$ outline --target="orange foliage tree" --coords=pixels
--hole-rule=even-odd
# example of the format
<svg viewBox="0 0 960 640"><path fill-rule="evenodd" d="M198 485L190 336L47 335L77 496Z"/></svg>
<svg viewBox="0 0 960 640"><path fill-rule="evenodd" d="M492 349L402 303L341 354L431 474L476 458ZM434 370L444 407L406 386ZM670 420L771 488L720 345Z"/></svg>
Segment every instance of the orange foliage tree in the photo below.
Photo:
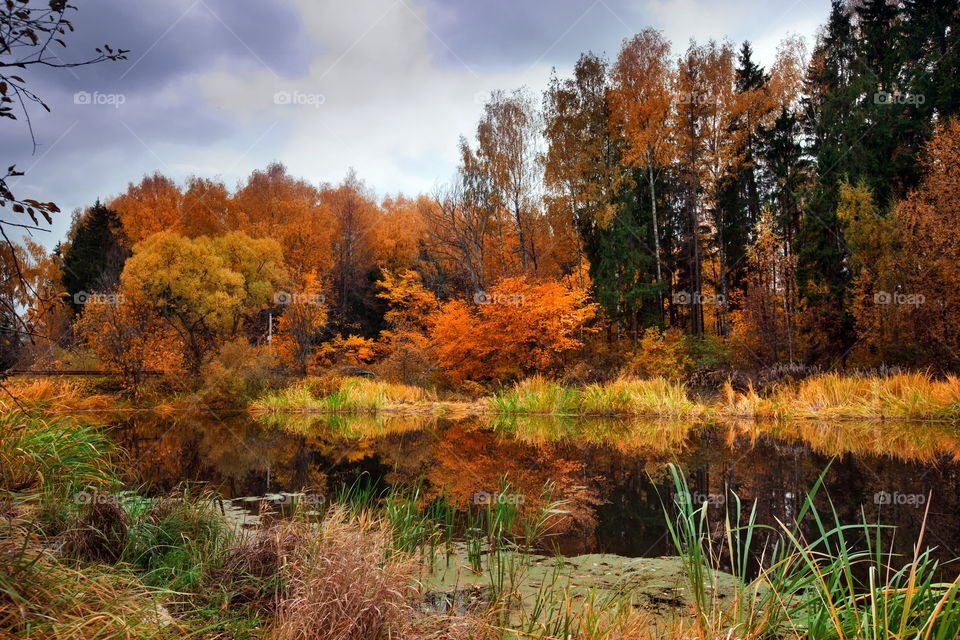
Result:
<svg viewBox="0 0 960 640"><path fill-rule="evenodd" d="M433 350L440 365L452 379L459 381L466 379L504 379L537 372L554 373L560 370L570 355L581 347L585 325L596 315L596 304L589 302L589 292L567 280L546 279L537 281L520 276L503 278L488 292L481 292L475 297L476 307L459 300L448 302L431 317L431 339Z"/></svg>
<svg viewBox="0 0 960 640"><path fill-rule="evenodd" d="M909 311L913 335L927 363L941 365L949 363L953 366L960 365L960 317L957 313L960 303L960 232L957 221L960 216L960 122L953 120L941 127L928 146L927 175L921 185L899 208L897 213L902 221L903 261L901 272L904 276L902 287L897 293L902 296L889 301Z"/></svg>
<svg viewBox="0 0 960 640"><path fill-rule="evenodd" d="M328 311L320 281L315 271L305 275L298 290L294 292L284 292L275 296L275 301L283 305L283 311L277 322L277 337L275 343L276 352L282 364L291 370L301 374L306 374L319 336L327 323Z"/></svg>

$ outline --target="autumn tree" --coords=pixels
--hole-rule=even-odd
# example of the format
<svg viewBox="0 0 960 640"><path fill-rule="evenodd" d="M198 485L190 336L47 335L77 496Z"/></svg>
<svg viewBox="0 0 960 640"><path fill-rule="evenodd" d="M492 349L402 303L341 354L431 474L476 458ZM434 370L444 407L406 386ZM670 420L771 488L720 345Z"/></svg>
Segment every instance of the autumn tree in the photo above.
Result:
<svg viewBox="0 0 960 640"><path fill-rule="evenodd" d="M544 185L547 189L546 204L555 237L573 236L575 266L565 264L563 255L555 251L562 273L574 273L580 286L584 286L585 260L584 234L592 225L607 227L615 214L613 200L620 181L619 157L609 127L610 116L607 97L607 63L593 53L581 55L574 68L573 77L561 81L554 74L544 97L545 136L548 144L544 157Z"/></svg>
<svg viewBox="0 0 960 640"><path fill-rule="evenodd" d="M375 289L369 276L375 267L372 251L371 234L377 222L379 212L372 194L352 169L343 182L336 188L323 193L323 198L332 216L333 236L332 243L333 259L331 282L335 298L331 307L336 325L342 331L371 331L379 325L378 311L375 307Z"/></svg>
<svg viewBox="0 0 960 640"><path fill-rule="evenodd" d="M484 114L477 127L477 156L481 169L489 179L494 203L511 219L516 240L516 252L521 270L537 270L538 254L536 239L539 224L541 172L539 160L540 147L541 117L530 95L521 89L509 94L499 91L494 92L484 108ZM509 237L501 236L499 251L506 251Z"/></svg>
<svg viewBox="0 0 960 640"><path fill-rule="evenodd" d="M279 292L274 299L282 305L282 313L276 321L275 350L281 362L291 370L302 375L307 373L315 348L319 343L328 318L328 310L320 279L316 273L307 273L292 291Z"/></svg>
<svg viewBox="0 0 960 640"><path fill-rule="evenodd" d="M662 298L663 268L660 239L662 231L657 212L656 182L662 169L670 163L676 150L671 140L671 120L675 99L673 88L675 70L670 58L670 43L656 30L648 28L624 43L613 69L613 82L610 94L612 122L619 127L626 142L623 156L626 163L645 172L649 196L656 281L662 322Z"/></svg>
<svg viewBox="0 0 960 640"><path fill-rule="evenodd" d="M96 356L104 370L119 373L125 383L135 385L139 384L145 372L153 370L168 372L180 370L183 365L183 346L178 335L156 312L150 301L142 299L138 293L96 295L84 306L74 325L74 330L80 344L88 349Z"/></svg>
<svg viewBox="0 0 960 640"><path fill-rule="evenodd" d="M450 185L438 189L430 200L420 200L419 210L426 224L425 245L431 261L451 275L450 279L463 291L478 292L483 290L488 280L488 241L493 234L496 223L489 179L480 171L475 155L465 139L460 139L461 161L456 177Z"/></svg>
<svg viewBox="0 0 960 640"><path fill-rule="evenodd" d="M108 207L118 213L125 234L131 243L135 244L158 232L170 231L183 233L183 218L181 210L183 195L180 189L173 180L158 173L146 176L137 184L130 183L126 191L108 203Z"/></svg>
<svg viewBox="0 0 960 640"><path fill-rule="evenodd" d="M756 230L756 237L747 252L748 273L742 290L735 291L736 307L731 313L732 341L740 364L755 367L766 366L786 361L792 362L799 356L798 321L799 303L793 283L795 276L795 258L786 252L782 237L778 234L773 212L768 208L762 211Z"/></svg>
<svg viewBox="0 0 960 640"><path fill-rule="evenodd" d="M428 334L430 318L439 308L437 297L423 285L420 274L412 270L396 273L384 269L382 279L378 284L381 290L378 296L386 302L389 308L384 317L390 326L380 334L385 357L378 366L380 371L399 381L409 383L422 381L423 376L435 365L429 357L430 338Z"/></svg>
<svg viewBox="0 0 960 640"><path fill-rule="evenodd" d="M520 275L502 279L476 300L479 304L471 306L460 300L449 301L431 317L431 339L434 352L442 369L454 380L507 379L530 373L557 373L582 343L582 327L596 314L596 306L590 302L588 292L569 280L546 279L536 281Z"/></svg>
<svg viewBox="0 0 960 640"><path fill-rule="evenodd" d="M325 277L333 267L333 244L334 222L330 209L322 200L321 190L300 179L290 176L283 164L272 163L263 170L255 170L233 196L230 208L231 214L240 226L236 228L255 238L271 238L280 243L288 269L294 274L302 275L314 271Z"/></svg>
<svg viewBox="0 0 960 640"><path fill-rule="evenodd" d="M205 360L224 340L236 336L251 313L266 306L273 296L275 283L281 279L282 254L279 244L271 239L254 239L241 232L234 232L228 235L214 238L203 236L191 239L174 233L158 233L135 245L121 277L122 293L148 303L178 335L185 350L184 357L191 371L197 373Z"/></svg>
<svg viewBox="0 0 960 640"><path fill-rule="evenodd" d="M956 223L960 207L960 122L954 119L943 125L927 147L926 176L920 186L896 210L900 220L903 262L899 270L903 278L902 287L895 292L910 297L890 300L891 303L906 303L902 308L910 313L910 326L925 364L956 367L960 362L960 319L956 312L960 303L960 293L956 284L960 279L960 230Z"/></svg>

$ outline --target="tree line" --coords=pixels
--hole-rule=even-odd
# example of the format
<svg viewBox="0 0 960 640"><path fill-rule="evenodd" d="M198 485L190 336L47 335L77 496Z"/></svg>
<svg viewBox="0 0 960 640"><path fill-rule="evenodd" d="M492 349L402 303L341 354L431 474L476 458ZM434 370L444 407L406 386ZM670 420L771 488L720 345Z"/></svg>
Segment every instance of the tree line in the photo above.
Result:
<svg viewBox="0 0 960 640"><path fill-rule="evenodd" d="M542 96L525 89L493 92L472 135L461 137L456 175L429 195L379 197L352 172L339 184L310 184L275 163L232 188L220 181L194 176L182 184L155 173L115 197L76 213L67 240L48 257L37 247L17 248L43 296L4 291L32 308L33 331L56 338L52 346L27 347L21 337L4 345L4 359L51 359L78 345L116 367L160 366L198 371L228 344L264 348L298 374L337 363L380 364L404 379L430 372L456 379L503 379L532 373L626 366L650 370L652 359L684 351L680 364L757 368L790 361L829 367L896 365L954 368L960 363L960 319L954 306L960 237L957 232L960 94L957 3L945 0L835 2L810 52L800 38L784 38L769 69L759 66L749 43L692 42L679 55L658 30L646 29L625 41L613 59L585 52L567 78L554 73Z"/></svg>

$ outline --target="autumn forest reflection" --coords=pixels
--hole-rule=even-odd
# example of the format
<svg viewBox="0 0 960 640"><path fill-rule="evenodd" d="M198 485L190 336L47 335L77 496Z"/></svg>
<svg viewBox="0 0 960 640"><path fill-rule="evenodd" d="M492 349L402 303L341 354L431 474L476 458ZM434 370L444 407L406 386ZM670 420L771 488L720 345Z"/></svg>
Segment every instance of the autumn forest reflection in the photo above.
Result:
<svg viewBox="0 0 960 640"><path fill-rule="evenodd" d="M745 503L756 501L759 521L767 523L788 522L799 511L803 497L829 465L820 499L828 510L830 500L844 521L854 521L861 509L869 520L897 526L900 544L910 547L928 505L927 541L952 558L960 548L960 434L948 425L893 422L694 423L690 421L562 418L539 416L450 420L432 416L348 415L251 416L208 412L170 415L139 414L111 420L113 434L128 454L128 480L160 494L186 482L203 483L227 498L259 496L278 491L305 491L325 497L363 477L386 486L406 486L422 481L425 497L442 496L462 506L481 492L494 492L505 477L528 508L537 507L547 485L568 511L555 542L564 553L607 552L630 556L658 556L672 553L663 520L663 504L673 501L666 465L675 461L688 473L695 498L718 505L717 513L737 495Z"/></svg>

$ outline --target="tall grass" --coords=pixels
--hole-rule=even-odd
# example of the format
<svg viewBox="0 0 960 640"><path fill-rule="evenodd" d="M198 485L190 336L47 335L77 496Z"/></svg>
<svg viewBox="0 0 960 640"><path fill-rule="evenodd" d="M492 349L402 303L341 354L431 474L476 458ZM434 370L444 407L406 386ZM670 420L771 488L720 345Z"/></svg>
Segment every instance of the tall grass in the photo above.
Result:
<svg viewBox="0 0 960 640"><path fill-rule="evenodd" d="M43 420L38 418L29 418L16 413L0 414L0 492L17 493L39 490L50 492L56 491L61 495L72 494L87 489L104 487L115 482L112 457L117 449L104 434L95 427L77 424L66 419Z"/></svg>
<svg viewBox="0 0 960 640"><path fill-rule="evenodd" d="M712 531L707 504L695 505L685 478L674 466L670 466L679 505L675 519L668 510L667 522L672 540L685 565L688 586L693 596L695 621L693 630L697 638L715 638L730 633L742 638L793 637L815 639L955 639L960 633L960 576L951 581L939 581L940 569L920 535L912 558L905 559L882 547L883 525L865 521L843 525L832 506L827 514L819 513L814 503L824 476L810 490L795 523L782 523L777 527L762 526L756 522L756 504L746 513L737 499L724 515L718 536ZM717 582L723 566L729 566L735 582L735 593L730 602L718 598ZM762 558L763 565L756 571L750 570L750 558Z"/></svg>
<svg viewBox="0 0 960 640"><path fill-rule="evenodd" d="M628 414L644 415L696 417L703 415L707 409L687 398L684 385L661 378L643 379L623 378L604 384L593 384L582 387L570 387L538 377L534 377L520 382L508 389L498 393L488 400L492 412L505 415L531 414L599 416Z"/></svg>
<svg viewBox="0 0 960 640"><path fill-rule="evenodd" d="M779 386L763 397L751 390L738 394L727 387L724 400L718 408L718 412L727 415L744 415L754 417L789 419L830 418L960 420L960 378L949 376L944 379L936 379L925 371L881 376L844 375L833 373L812 377L795 384Z"/></svg>
<svg viewBox="0 0 960 640"><path fill-rule="evenodd" d="M255 412L340 412L384 410L396 405L408 405L430 401L434 397L428 390L419 387L363 378L345 378L333 386L310 379L298 382L282 390L265 394L251 404L250 409Z"/></svg>

